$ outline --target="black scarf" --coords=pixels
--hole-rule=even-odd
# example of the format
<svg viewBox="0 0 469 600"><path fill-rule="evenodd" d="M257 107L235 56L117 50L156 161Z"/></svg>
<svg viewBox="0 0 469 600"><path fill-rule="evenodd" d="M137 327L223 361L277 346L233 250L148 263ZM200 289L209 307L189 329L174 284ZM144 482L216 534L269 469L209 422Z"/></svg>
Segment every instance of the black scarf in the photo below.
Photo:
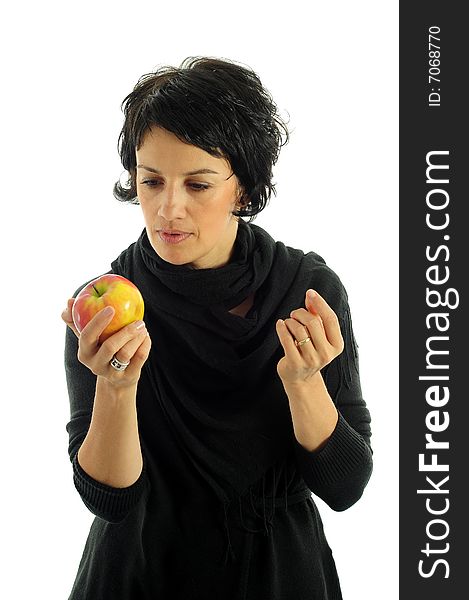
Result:
<svg viewBox="0 0 469 600"><path fill-rule="evenodd" d="M166 422L158 434L148 426L147 436L167 436L166 427L176 441L172 450L181 452L226 507L260 479L266 471L285 455L294 435L288 401L276 369L277 364L284 353L275 329L276 319L287 317L292 309L304 306L305 292L311 282L311 262L325 264L318 255L291 248L277 242L261 227L240 220L232 258L226 266L214 269L199 269L171 264L161 259L150 244L146 231L111 264L113 272L125 276L137 285L145 301L145 323L152 339L152 349L139 381L139 394L147 396L149 402L157 402ZM244 318L227 312L251 294L255 293L254 304Z"/></svg>

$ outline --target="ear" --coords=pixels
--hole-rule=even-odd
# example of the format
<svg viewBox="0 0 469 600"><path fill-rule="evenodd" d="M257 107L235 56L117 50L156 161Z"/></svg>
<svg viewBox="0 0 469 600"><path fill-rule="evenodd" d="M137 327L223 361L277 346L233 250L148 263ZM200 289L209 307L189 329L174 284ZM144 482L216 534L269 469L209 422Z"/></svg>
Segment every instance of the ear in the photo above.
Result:
<svg viewBox="0 0 469 600"><path fill-rule="evenodd" d="M249 205L250 201L249 197L246 195L244 191L241 191L238 197L236 205L237 209L241 209L245 208Z"/></svg>

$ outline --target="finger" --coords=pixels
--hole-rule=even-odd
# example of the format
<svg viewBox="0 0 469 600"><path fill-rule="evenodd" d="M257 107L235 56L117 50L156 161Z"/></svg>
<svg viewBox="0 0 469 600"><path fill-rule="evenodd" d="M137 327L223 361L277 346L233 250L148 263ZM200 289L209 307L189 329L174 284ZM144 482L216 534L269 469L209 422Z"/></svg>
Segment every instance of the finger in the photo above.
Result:
<svg viewBox="0 0 469 600"><path fill-rule="evenodd" d="M307 361L316 362L318 358L318 352L326 354L329 350L330 346L325 337L320 324L318 324L318 329L313 333L304 326L294 319L289 318L285 320L285 322L293 338L293 343L297 353L303 359ZM296 342L302 342L299 346Z"/></svg>
<svg viewBox="0 0 469 600"><path fill-rule="evenodd" d="M294 340L300 341L308 337L309 333L304 324L303 324L294 318L286 318L284 321L287 328Z"/></svg>
<svg viewBox="0 0 469 600"><path fill-rule="evenodd" d="M143 341L144 337L147 336L147 331L144 325L138 329L134 329L132 333L132 337L127 341L111 356L110 361L114 356L121 362L126 363L131 361ZM109 357L109 351L106 345L103 344L97 353L96 358L101 361L106 361ZM134 328L129 327L130 331ZM119 344L118 340L115 345Z"/></svg>
<svg viewBox="0 0 469 600"><path fill-rule="evenodd" d="M276 323L276 328L277 334L287 357L295 363L299 363L300 359L300 355L297 351L297 348L294 342L294 340L284 320L280 319Z"/></svg>
<svg viewBox="0 0 469 600"><path fill-rule="evenodd" d="M130 381L134 379L138 380L142 368L149 355L151 347L151 339L149 335L145 334L142 341L141 336L138 337L139 344L132 356L129 364L124 371L118 371L108 364L108 371L110 374L110 378L114 381L120 381L121 383L125 381ZM126 362L128 361L123 361L119 351L117 358L122 362Z"/></svg>
<svg viewBox="0 0 469 600"><path fill-rule="evenodd" d="M338 319L336 314L333 310L317 291L309 289L306 295L306 307L313 310L321 317L326 336L331 345L337 348L343 346L343 340Z"/></svg>
<svg viewBox="0 0 469 600"><path fill-rule="evenodd" d="M318 313L312 313L304 309L295 309L291 314L294 320L301 324L301 325L312 339L313 345L318 349L326 346L328 349L331 345L327 337L322 319ZM299 341L304 338L300 338Z"/></svg>
<svg viewBox="0 0 469 600"><path fill-rule="evenodd" d="M123 348L130 342L137 340L141 341L147 332L143 321L135 321L119 330L104 341L96 354L96 360L105 364L110 362L113 357L119 353L118 359L123 361ZM133 347L134 343L130 346ZM126 360L122 362L128 362Z"/></svg>
<svg viewBox="0 0 469 600"><path fill-rule="evenodd" d="M151 340L150 335L146 334L137 349L134 353L131 360L129 367L129 375L132 376L138 374L149 355L151 347Z"/></svg>
<svg viewBox="0 0 469 600"><path fill-rule="evenodd" d="M290 317L296 320L300 323L305 327L314 319L318 323L320 324L323 330L324 329L321 316L316 312L312 312L303 308L293 310L290 314Z"/></svg>
<svg viewBox="0 0 469 600"><path fill-rule="evenodd" d="M296 330L296 331L292 328L294 332L294 336L298 342L308 337L309 337L311 341L297 347L304 352L308 351L308 346L313 350L321 353L325 352L327 353L331 350L331 345L326 336L322 322L319 315L312 315L308 312L308 317L304 319L304 323L300 325L302 331Z"/></svg>
<svg viewBox="0 0 469 600"><path fill-rule="evenodd" d="M67 324L71 322L73 323L72 313L71 308L73 304L74 300L74 298L72 298L67 300L67 304L66 308L62 311L61 317Z"/></svg>
<svg viewBox="0 0 469 600"><path fill-rule="evenodd" d="M80 335L73 321L72 314L72 306L74 302L74 298L72 298L67 300L67 306L62 312L61 317L68 327L74 332L77 337L81 336Z"/></svg>
<svg viewBox="0 0 469 600"><path fill-rule="evenodd" d="M96 314L81 331L80 337L82 344L88 348L91 347L95 348L98 344L99 338L104 330L111 321L115 312L113 307L107 306Z"/></svg>

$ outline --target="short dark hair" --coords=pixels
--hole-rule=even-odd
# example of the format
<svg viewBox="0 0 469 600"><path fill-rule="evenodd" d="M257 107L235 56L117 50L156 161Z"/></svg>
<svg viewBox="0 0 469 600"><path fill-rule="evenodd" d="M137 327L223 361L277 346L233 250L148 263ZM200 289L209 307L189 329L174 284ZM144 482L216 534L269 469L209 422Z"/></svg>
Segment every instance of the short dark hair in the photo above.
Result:
<svg viewBox="0 0 469 600"><path fill-rule="evenodd" d="M123 167L129 174L126 184L115 183L113 192L118 201L138 203L136 188L136 161L135 150L139 148L145 133L154 125L171 132L184 142L192 144L219 158L225 158L229 163L241 186L241 208L232 214L252 219L267 205L272 192L276 195L275 185L272 181L272 167L277 161L281 147L289 141L289 132L269 92L265 89L256 73L249 68L225 59L205 57L187 57L179 67L163 66L155 71L141 76L131 93L126 96L121 105L125 118L118 142L118 150Z"/></svg>

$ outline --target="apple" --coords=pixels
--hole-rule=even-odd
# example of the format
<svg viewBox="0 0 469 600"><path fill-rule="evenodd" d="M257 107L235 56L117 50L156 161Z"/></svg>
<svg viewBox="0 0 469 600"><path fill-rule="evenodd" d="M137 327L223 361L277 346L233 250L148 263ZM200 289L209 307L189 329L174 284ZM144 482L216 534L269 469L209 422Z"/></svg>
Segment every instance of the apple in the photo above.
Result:
<svg viewBox="0 0 469 600"><path fill-rule="evenodd" d="M137 286L125 277L115 274L105 274L88 283L77 295L72 306L72 318L77 329L80 333L94 315L107 306L112 306L115 312L111 321L99 337L100 343L125 326L137 320L142 320L144 313L144 302L141 294Z"/></svg>

